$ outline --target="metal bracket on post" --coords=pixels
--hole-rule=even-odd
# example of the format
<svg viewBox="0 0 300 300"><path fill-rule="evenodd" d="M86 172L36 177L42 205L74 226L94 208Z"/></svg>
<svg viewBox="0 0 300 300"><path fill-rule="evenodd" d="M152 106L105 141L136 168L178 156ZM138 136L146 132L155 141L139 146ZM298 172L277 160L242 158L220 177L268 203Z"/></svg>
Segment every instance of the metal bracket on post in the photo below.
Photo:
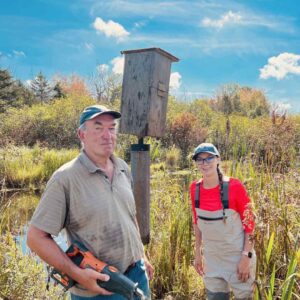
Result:
<svg viewBox="0 0 300 300"><path fill-rule="evenodd" d="M149 151L150 149L150 145L148 144L144 144L143 142L143 138L139 138L138 140L138 144L132 144L131 147L131 151Z"/></svg>

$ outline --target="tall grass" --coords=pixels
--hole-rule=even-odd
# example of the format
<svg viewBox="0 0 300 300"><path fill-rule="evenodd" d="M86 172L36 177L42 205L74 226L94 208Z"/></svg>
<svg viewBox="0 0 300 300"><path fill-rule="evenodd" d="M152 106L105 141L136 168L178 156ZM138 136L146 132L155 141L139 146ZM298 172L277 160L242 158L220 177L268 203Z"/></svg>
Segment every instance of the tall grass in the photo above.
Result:
<svg viewBox="0 0 300 300"><path fill-rule="evenodd" d="M257 256L257 278L259 287L256 291L255 299L259 299L259 294L265 299L300 299L300 281L299 277L300 257L300 246L299 242L300 228L300 189L299 185L300 179L299 170L290 168L288 172L283 174L275 173L263 164L257 165L254 157L250 156L238 161L229 161L223 162L223 169L226 174L238 178L243 181L253 202L253 207L256 217L256 226L255 245ZM147 253L155 268L155 276L151 283L153 299L206 299L202 281L195 271L192 265L194 257L194 236L192 232L192 221L189 194L189 183L200 176L192 167L184 172L170 173L152 168L151 181L151 242L146 248ZM0 174L11 186L22 187L43 185L54 170L67 160L73 158L78 152L77 150L59 151L37 148L33 149L23 148L6 151L4 161L5 171ZM32 212L38 201L39 196L32 193L26 195L16 194L12 195L2 193L1 210L1 231L19 233L18 228L31 217ZM13 170L17 170L19 165L23 167L22 176L14 174ZM10 152L20 164L13 164L13 158L8 156ZM30 168L37 168L40 172L30 172ZM0 272L0 285L6 284L2 279ZM11 269L8 278L15 276ZM7 247L13 247L10 242Z"/></svg>
<svg viewBox="0 0 300 300"><path fill-rule="evenodd" d="M12 146L0 149L0 180L6 187L23 188L36 188L47 181L53 172L63 164L72 159L78 154L79 150L72 149L68 150L67 149L57 150L44 148L37 145L35 147L31 148L23 146L24 147L18 147Z"/></svg>
<svg viewBox="0 0 300 300"><path fill-rule="evenodd" d="M155 267L155 276L152 282L152 288L155 299L162 299L167 295L176 299L189 299L194 296L199 299L204 294L200 289L201 283L192 265L193 255L192 221L188 196L186 192L186 187L187 178L177 177L174 178L166 173L158 173L153 176L151 188L153 192L151 199L151 241L147 249L147 251Z"/></svg>
<svg viewBox="0 0 300 300"><path fill-rule="evenodd" d="M52 285L49 290L46 290L46 281L45 279L47 275L44 266L39 262L28 255L24 255L19 247L16 243L14 238L9 232L0 238L0 266L1 264L0 273L0 299L26 300L37 299L54 300L65 299L61 289Z"/></svg>
<svg viewBox="0 0 300 300"><path fill-rule="evenodd" d="M4 203L0 207L0 213L1 217L0 222L0 233L9 232L15 235L19 235L22 234L22 230L23 226L26 226L30 219L39 201L39 197L37 195L30 193L15 193L7 197L6 201L3 200Z"/></svg>
<svg viewBox="0 0 300 300"><path fill-rule="evenodd" d="M300 285L298 268L300 264L300 253L299 234L300 222L299 175L296 171L291 170L285 175L272 173L267 169L253 164L251 158L238 162L224 162L223 167L228 175L242 179L253 202L253 207L256 217L256 227L255 246L257 254L257 270L258 288L254 299L260 299L259 294L265 299L300 299ZM152 238L147 250L151 259L155 263L156 275L152 283L152 289L155 295L155 299L162 299L167 296L177 299L205 299L202 279L197 275L192 266L192 262L194 254L193 247L194 239L191 233L191 212L188 191L188 183L200 176L191 170L185 178L176 178L164 173L157 173L152 176L151 217L152 223L151 234Z"/></svg>
<svg viewBox="0 0 300 300"><path fill-rule="evenodd" d="M258 258L257 269L257 277L260 282L260 288L266 299L299 299L300 291L300 283L297 277L297 268L295 260L296 254L300 249L299 238L300 219L299 178L299 173L292 169L286 174L271 173L268 168L256 167L249 161L241 163L237 163L232 170L232 175L241 179L245 182L251 198L254 204L254 210L256 214L256 229L255 246Z"/></svg>

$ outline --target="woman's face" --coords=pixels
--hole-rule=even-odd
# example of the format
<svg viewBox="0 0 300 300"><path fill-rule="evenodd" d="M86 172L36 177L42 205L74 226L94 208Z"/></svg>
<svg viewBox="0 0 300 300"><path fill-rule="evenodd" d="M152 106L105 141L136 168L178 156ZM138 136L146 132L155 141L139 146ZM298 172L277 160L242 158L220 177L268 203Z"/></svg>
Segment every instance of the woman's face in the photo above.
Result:
<svg viewBox="0 0 300 300"><path fill-rule="evenodd" d="M220 159L216 156L212 154L208 153L200 153L197 157L196 159L196 163L198 168L203 175L203 176L208 177L212 176L213 174L214 176L217 171L217 167L219 163Z"/></svg>

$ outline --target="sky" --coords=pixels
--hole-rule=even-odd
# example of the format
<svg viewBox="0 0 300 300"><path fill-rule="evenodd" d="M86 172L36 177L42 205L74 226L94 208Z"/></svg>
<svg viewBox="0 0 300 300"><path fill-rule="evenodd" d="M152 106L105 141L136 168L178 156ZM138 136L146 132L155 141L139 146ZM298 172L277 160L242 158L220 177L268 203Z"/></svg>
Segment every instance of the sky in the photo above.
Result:
<svg viewBox="0 0 300 300"><path fill-rule="evenodd" d="M279 1L269 0L233 1L229 0L167 1L112 0L108 1L94 0L19 0L7 1L1 0L0 5L0 68L8 68L16 78L26 82L33 79L40 71L49 79L58 74L65 76L76 74L88 79L99 70L116 73L122 76L124 59L120 51L156 47L165 50L181 60L172 64L170 83L170 93L180 99L191 101L196 98L213 98L223 85L234 83L263 91L272 104L286 109L291 113L300 112L300 2L292 0Z"/></svg>

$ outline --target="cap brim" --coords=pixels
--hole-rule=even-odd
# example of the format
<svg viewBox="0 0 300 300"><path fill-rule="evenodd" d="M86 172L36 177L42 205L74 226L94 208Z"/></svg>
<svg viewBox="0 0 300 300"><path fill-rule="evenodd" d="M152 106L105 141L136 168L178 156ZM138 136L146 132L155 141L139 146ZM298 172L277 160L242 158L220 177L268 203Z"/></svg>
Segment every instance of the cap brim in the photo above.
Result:
<svg viewBox="0 0 300 300"><path fill-rule="evenodd" d="M116 111L102 111L104 112L99 112L94 114L90 116L87 120L90 120L100 115L102 115L107 114L112 116L116 119L117 119L121 118L121 113L120 113Z"/></svg>
<svg viewBox="0 0 300 300"><path fill-rule="evenodd" d="M213 154L215 156L219 156L215 154L217 153L215 153L210 151L201 151L197 153L192 156L192 159L195 160L198 155L202 153L206 153Z"/></svg>

